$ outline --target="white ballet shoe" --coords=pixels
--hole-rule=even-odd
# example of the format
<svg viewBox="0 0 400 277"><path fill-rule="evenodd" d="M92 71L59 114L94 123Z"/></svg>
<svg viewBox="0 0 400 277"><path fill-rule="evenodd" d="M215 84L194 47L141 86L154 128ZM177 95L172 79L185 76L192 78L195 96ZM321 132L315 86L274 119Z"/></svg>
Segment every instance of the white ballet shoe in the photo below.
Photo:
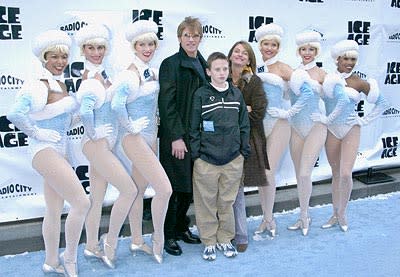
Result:
<svg viewBox="0 0 400 277"><path fill-rule="evenodd" d="M152 255L153 253L152 249L145 243L143 241L143 243L139 245L132 243L130 244L130 248L129 248L133 255L135 255L140 252L142 252L147 254Z"/></svg>
<svg viewBox="0 0 400 277"><path fill-rule="evenodd" d="M78 272L76 260L75 262L65 260L64 252L63 251L60 255L60 260L65 270L64 275L68 277L78 277Z"/></svg>

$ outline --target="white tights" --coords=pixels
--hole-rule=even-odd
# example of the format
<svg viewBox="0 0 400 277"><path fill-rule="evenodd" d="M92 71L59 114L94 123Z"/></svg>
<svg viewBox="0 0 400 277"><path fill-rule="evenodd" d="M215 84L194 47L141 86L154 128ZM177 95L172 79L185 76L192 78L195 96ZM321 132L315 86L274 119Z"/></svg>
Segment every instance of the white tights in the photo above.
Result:
<svg viewBox="0 0 400 277"><path fill-rule="evenodd" d="M341 140L335 137L332 133L328 132L326 143L325 145L327 157L332 170L332 196L333 214L341 218L346 217L346 210L353 186L352 176L352 172L357 155L360 139L360 127L357 125L352 127L345 137Z"/></svg>
<svg viewBox="0 0 400 277"><path fill-rule="evenodd" d="M125 153L132 162L132 169L133 177L138 186L138 196L134 202L129 215L130 226L132 234L132 243L139 245L143 243L142 232L143 197L148 184L151 184L156 193L152 200L151 206L152 218L154 232L152 237L153 243L153 252L158 255L162 252L164 244L164 221L168 207L169 199L172 193L171 184L165 172L153 150L146 142L140 134L138 135L128 135L123 138L122 145Z"/></svg>
<svg viewBox="0 0 400 277"><path fill-rule="evenodd" d="M320 123L316 123L305 138L302 138L293 128L292 130L290 142L290 152L294 165L296 174L298 195L300 206L300 217L305 223L309 216L308 213L310 199L312 191L312 183L311 176L315 163L326 140L327 132L326 126Z"/></svg>
<svg viewBox="0 0 400 277"><path fill-rule="evenodd" d="M65 199L70 205L70 209L65 222L65 236L66 244L64 256L65 261L76 263L77 257L77 250L85 218L90 206L90 203L80 182L72 167L65 158L52 148L48 147L38 152L34 157L32 161L32 166L44 179L44 195L46 206L46 210L42 226L42 230L45 246L45 263L52 266L59 265L58 254L60 238L61 220L61 215Z"/></svg>
<svg viewBox="0 0 400 277"><path fill-rule="evenodd" d="M118 189L119 195L115 201L111 210L109 226L107 237L107 242L114 250L117 244L119 233L134 200L137 195L137 189L135 184L121 162L110 150L106 139L102 139L95 141L88 141L83 148L83 152L89 161L90 165L89 173L90 177L90 190L91 208L89 211L86 222L87 248L94 249L98 242L98 235L102 206L108 182Z"/></svg>
<svg viewBox="0 0 400 277"><path fill-rule="evenodd" d="M279 166L281 158L289 142L291 132L289 122L286 120L279 119L276 123L271 133L267 138L267 152L270 168L270 170L266 170L267 180L270 185L258 187L259 191L260 199L263 212L264 220L270 222L273 218L273 210L275 198L276 188L276 182L275 177L276 171Z"/></svg>

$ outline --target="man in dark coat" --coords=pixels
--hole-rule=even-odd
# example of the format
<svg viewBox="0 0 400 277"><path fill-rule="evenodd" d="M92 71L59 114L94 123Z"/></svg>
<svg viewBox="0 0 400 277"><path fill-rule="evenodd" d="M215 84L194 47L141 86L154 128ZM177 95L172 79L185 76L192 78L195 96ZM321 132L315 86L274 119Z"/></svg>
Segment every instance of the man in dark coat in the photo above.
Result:
<svg viewBox="0 0 400 277"><path fill-rule="evenodd" d="M187 243L201 243L198 237L190 232L189 228L190 220L186 215L192 200L192 163L189 144L189 124L193 94L198 88L207 82L205 70L206 62L198 50L199 45L203 35L201 22L197 18L188 17L178 26L177 34L180 45L179 52L163 60L160 67L159 73L160 91L158 100L160 120L159 136L160 140L160 160L172 184L173 192L170 199L164 227L165 242L164 247L167 253L178 256L182 254L182 250L176 241L181 240Z"/></svg>

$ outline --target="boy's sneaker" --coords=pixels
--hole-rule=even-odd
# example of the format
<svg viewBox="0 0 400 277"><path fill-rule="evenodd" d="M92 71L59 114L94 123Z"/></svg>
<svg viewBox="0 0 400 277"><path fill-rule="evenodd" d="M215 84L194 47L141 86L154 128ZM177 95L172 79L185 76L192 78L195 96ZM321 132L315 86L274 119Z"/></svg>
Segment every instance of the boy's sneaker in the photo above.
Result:
<svg viewBox="0 0 400 277"><path fill-rule="evenodd" d="M238 253L235 247L230 242L228 243L217 243L217 246L218 250L223 251L224 256L229 257L235 257Z"/></svg>
<svg viewBox="0 0 400 277"><path fill-rule="evenodd" d="M208 245L210 246L205 246L202 257L203 257L203 259L210 261L212 261L216 259L216 249L215 245Z"/></svg>

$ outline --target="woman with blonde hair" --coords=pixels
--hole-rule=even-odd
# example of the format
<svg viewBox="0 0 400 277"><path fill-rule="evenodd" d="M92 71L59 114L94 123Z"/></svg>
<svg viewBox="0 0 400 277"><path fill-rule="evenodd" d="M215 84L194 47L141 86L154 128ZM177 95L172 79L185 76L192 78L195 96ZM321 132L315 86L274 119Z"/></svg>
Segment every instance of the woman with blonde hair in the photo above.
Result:
<svg viewBox="0 0 400 277"><path fill-rule="evenodd" d="M319 154L325 142L327 129L325 125L320 122L313 122L311 114L319 112L319 108L320 96L322 92L322 84L326 75L325 71L318 67L315 60L320 53L321 49L320 42L321 38L320 34L314 31L306 31L296 35L296 39L297 49L296 54L301 57L302 62L295 72L302 74L306 73L307 82L311 86L312 90L310 94L306 96L307 105L304 105L299 112L290 118L290 122L292 127L290 142L290 152L295 168L298 194L300 206L300 217L294 225L288 227L289 230L296 230L301 229L304 236L308 234L311 218L309 214L309 203L312 191L312 185L311 174ZM297 100L301 97L297 90L290 90L289 96L292 104L295 104Z"/></svg>
<svg viewBox="0 0 400 277"><path fill-rule="evenodd" d="M119 74L118 79L115 83L115 96L112 102L112 108L116 113L123 133L121 141L124 152L132 163L132 175L138 187L138 195L133 204L129 216L132 238L130 249L133 253L141 251L152 254L157 263L162 263L163 259L164 235L164 222L168 206L168 202L172 191L170 182L156 155L157 125L157 102L159 89L158 78L158 70L151 68L149 64L158 45L157 31L158 27L153 21L143 20L138 20L128 27L125 34L134 52L133 58L128 68ZM152 248L146 245L142 236L143 197L148 184L151 184L155 192L151 205L152 216L154 231L152 235ZM129 122L141 117L148 117L148 126L136 134L129 131Z"/></svg>
<svg viewBox="0 0 400 277"><path fill-rule="evenodd" d="M115 268L115 252L117 247L119 232L137 194L137 187L122 163L112 151L117 139L118 129L118 121L111 108L113 93L110 89L111 81L105 70L103 60L110 51L110 39L108 30L104 25L90 24L78 31L75 38L85 60L85 66L82 78L82 82L77 93L77 99L80 104L80 116L85 129L85 134L82 140L82 150L89 162L90 192L91 206L86 221L86 230L87 240L84 256L101 258L108 267ZM101 248L99 247L98 236L103 201L107 188L109 182L118 189L119 193L118 197L115 201L111 210L108 232L101 237ZM131 128L139 131L147 126L144 121L131 122Z"/></svg>

